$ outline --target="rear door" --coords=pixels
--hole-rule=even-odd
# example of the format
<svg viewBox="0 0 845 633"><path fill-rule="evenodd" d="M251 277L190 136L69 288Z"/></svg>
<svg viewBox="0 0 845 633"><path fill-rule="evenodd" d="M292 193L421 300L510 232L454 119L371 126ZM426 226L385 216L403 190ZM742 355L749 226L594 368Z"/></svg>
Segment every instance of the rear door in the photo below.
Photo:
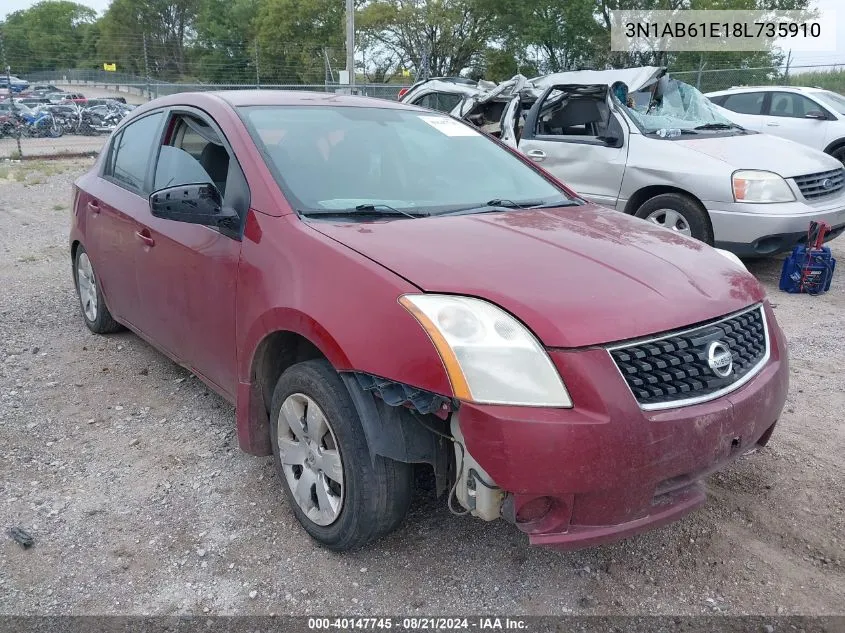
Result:
<svg viewBox="0 0 845 633"><path fill-rule="evenodd" d="M147 212L153 154L165 115L159 111L144 116L130 123L113 136L106 150L108 154L99 177L92 179L83 196L81 211L87 214L84 246L98 276L109 309L120 321L137 326L139 305L135 278L135 260L137 252L143 241L143 228L139 221Z"/></svg>
<svg viewBox="0 0 845 633"><path fill-rule="evenodd" d="M765 124L764 115L769 99L770 92L761 91L757 92L746 92L729 94L713 98L714 103L729 111L726 115L730 120L748 129L762 132Z"/></svg>
<svg viewBox="0 0 845 633"><path fill-rule="evenodd" d="M177 360L233 398L236 386L235 317L236 283L242 233L153 217L147 206L141 221L150 240L138 254L137 284L142 305L140 327L153 341ZM170 111L156 162L153 183L154 190L190 183L212 183L220 190L225 205L239 211L242 227L249 207L249 190L242 170L222 132L208 116L197 110L185 108Z"/></svg>
<svg viewBox="0 0 845 633"><path fill-rule="evenodd" d="M518 146L523 153L570 186L579 194L596 203L613 207L617 202L627 160L628 125L612 111L607 102L607 86L584 86L556 85L547 89L530 110Z"/></svg>

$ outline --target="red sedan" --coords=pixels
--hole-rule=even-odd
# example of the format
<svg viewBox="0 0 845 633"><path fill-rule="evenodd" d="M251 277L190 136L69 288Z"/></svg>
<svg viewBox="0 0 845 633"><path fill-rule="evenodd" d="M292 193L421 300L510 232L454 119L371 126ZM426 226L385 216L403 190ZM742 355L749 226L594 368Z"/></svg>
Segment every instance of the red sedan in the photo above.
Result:
<svg viewBox="0 0 845 633"><path fill-rule="evenodd" d="M101 335L127 326L234 403L241 449L256 455L275 455L280 481L296 518L317 541L338 551L358 547L398 527L411 503L414 464L432 467L440 494L454 511L511 522L537 544L573 549L616 539L673 521L705 501L702 477L769 439L785 401L788 381L787 345L762 288L734 257L661 227L585 202L535 164L460 121L421 108L359 97L275 91L176 94L138 107L114 132L94 167L76 182L70 240L74 275L85 324Z"/></svg>

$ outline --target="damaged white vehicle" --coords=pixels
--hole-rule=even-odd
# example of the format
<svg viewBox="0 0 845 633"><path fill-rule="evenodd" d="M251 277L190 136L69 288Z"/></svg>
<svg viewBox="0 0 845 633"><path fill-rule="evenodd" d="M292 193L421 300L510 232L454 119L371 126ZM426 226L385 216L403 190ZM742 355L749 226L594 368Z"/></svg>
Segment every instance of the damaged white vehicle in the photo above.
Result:
<svg viewBox="0 0 845 633"><path fill-rule="evenodd" d="M466 86L452 103L443 97L455 84L436 80L415 85L401 100L423 106L437 98L452 115L468 121L530 157L589 200L647 220L745 256L763 256L788 250L805 239L810 220L826 221L832 228L829 240L845 231L845 171L839 161L821 152L793 142L747 130L724 117L712 103L695 88L668 76L664 67L643 67L631 69L558 73L530 80L519 76L495 86Z"/></svg>

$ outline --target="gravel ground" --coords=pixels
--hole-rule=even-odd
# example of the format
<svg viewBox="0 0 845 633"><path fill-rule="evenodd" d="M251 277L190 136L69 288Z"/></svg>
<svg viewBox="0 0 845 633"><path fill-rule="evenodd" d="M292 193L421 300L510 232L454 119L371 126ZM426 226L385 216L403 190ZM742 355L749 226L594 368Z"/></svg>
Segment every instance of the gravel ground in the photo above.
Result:
<svg viewBox="0 0 845 633"><path fill-rule="evenodd" d="M792 386L785 413L769 447L750 454L710 480L708 505L674 525L617 544L569 554L529 547L519 531L508 525L452 516L443 503L421 490L404 525L394 534L362 551L340 556L318 548L298 527L283 497L270 459L242 455L235 440L233 409L190 374L130 333L97 338L84 327L73 288L67 242L71 182L91 161L0 165L0 348L0 569L0 614L422 614L497 613L524 614L845 614L845 479L842 474L845 433L841 415L845 407L845 274L840 272L830 293L817 297L785 295L776 290L779 260L756 261L750 268L767 285L791 344ZM35 546L25 551L4 533L17 525L34 535ZM845 238L833 243L835 252L845 264Z"/></svg>

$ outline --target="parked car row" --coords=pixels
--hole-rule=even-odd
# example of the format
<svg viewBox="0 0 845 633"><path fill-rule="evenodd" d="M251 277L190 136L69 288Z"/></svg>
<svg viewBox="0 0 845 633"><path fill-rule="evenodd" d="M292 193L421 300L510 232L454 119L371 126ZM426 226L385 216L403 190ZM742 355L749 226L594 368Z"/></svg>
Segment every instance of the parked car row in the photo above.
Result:
<svg viewBox="0 0 845 633"><path fill-rule="evenodd" d="M811 113L810 125L829 121L830 129L818 133L817 147L823 146L835 155L755 130L769 126L733 121L733 113L711 102L696 89L667 75L665 68L647 67L621 70L560 73L529 80L521 75L495 86L438 78L416 84L400 97L403 102L444 111L469 122L520 151L588 199L745 256L761 256L786 251L805 240L809 220L823 220L833 227L828 240L845 231L845 171L839 158L845 149L845 132L833 129L839 116L832 113L845 98L823 91L807 93L816 105L789 105ZM761 90L756 100L767 108L773 99ZM732 97L721 100L726 108L737 101ZM781 97L774 97L775 107L781 108Z"/></svg>

